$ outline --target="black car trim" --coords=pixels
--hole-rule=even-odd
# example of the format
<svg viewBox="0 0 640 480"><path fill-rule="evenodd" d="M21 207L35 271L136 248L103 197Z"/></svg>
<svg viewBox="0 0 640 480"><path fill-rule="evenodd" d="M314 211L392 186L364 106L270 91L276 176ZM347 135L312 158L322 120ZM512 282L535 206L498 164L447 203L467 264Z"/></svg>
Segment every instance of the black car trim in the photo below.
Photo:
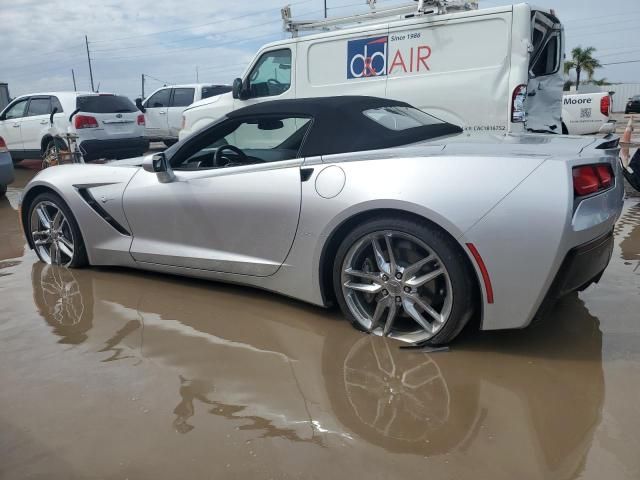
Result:
<svg viewBox="0 0 640 480"><path fill-rule="evenodd" d="M101 217L111 226L122 235L131 236L130 232L115 220L107 211L103 209L95 199L91 193L87 188L77 188L78 192L88 205Z"/></svg>
<svg viewBox="0 0 640 480"><path fill-rule="evenodd" d="M571 249L565 257L555 277L536 314L538 318L543 317L549 312L557 300L574 291L582 291L593 283L597 283L608 265L613 252L614 242L613 230L591 241Z"/></svg>

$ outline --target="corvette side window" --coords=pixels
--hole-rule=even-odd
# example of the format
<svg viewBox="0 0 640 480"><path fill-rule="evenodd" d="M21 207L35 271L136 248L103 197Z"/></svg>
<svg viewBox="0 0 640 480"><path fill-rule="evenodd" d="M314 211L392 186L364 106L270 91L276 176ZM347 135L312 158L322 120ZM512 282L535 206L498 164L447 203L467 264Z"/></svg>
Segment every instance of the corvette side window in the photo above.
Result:
<svg viewBox="0 0 640 480"><path fill-rule="evenodd" d="M200 134L202 138L195 142L184 156L184 160L173 168L179 169L205 169L238 166L250 164L269 163L297 158L298 154L307 131L311 123L309 118L272 116L253 119L239 120L229 120L208 132Z"/></svg>

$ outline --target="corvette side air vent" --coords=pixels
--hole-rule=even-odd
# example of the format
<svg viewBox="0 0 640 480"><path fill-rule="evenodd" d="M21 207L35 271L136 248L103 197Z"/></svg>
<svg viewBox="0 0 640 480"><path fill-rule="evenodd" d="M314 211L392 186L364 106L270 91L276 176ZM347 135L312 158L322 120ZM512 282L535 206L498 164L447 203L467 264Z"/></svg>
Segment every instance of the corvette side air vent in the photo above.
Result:
<svg viewBox="0 0 640 480"><path fill-rule="evenodd" d="M102 208L89 191L88 189L84 188L78 188L78 191L81 196L93 210L118 232L123 235L131 236L130 232L126 229L113 218L107 211Z"/></svg>

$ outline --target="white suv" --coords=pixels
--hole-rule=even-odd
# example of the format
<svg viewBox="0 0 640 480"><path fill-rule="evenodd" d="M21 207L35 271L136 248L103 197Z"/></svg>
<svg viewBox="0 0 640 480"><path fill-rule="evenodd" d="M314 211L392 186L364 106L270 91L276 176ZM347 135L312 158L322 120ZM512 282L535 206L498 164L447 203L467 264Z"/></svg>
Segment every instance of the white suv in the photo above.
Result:
<svg viewBox="0 0 640 480"><path fill-rule="evenodd" d="M86 162L100 158L124 158L140 156L148 149L149 143L144 137L145 118L127 97L112 94L84 92L52 92L26 95L16 98L0 114L0 136L4 138L14 162L24 159L41 157L54 142L51 132L50 120L52 111L55 130L64 133L69 131L79 135L78 142Z"/></svg>

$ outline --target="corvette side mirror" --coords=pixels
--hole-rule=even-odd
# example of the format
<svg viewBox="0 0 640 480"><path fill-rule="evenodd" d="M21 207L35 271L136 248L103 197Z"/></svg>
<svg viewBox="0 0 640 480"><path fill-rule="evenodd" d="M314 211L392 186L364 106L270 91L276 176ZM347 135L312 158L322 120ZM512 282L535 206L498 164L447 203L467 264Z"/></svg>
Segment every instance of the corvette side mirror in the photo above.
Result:
<svg viewBox="0 0 640 480"><path fill-rule="evenodd" d="M148 155L143 158L142 167L144 170L150 173L155 173L161 183L168 183L174 180L175 176L167 161L166 157L163 152Z"/></svg>

